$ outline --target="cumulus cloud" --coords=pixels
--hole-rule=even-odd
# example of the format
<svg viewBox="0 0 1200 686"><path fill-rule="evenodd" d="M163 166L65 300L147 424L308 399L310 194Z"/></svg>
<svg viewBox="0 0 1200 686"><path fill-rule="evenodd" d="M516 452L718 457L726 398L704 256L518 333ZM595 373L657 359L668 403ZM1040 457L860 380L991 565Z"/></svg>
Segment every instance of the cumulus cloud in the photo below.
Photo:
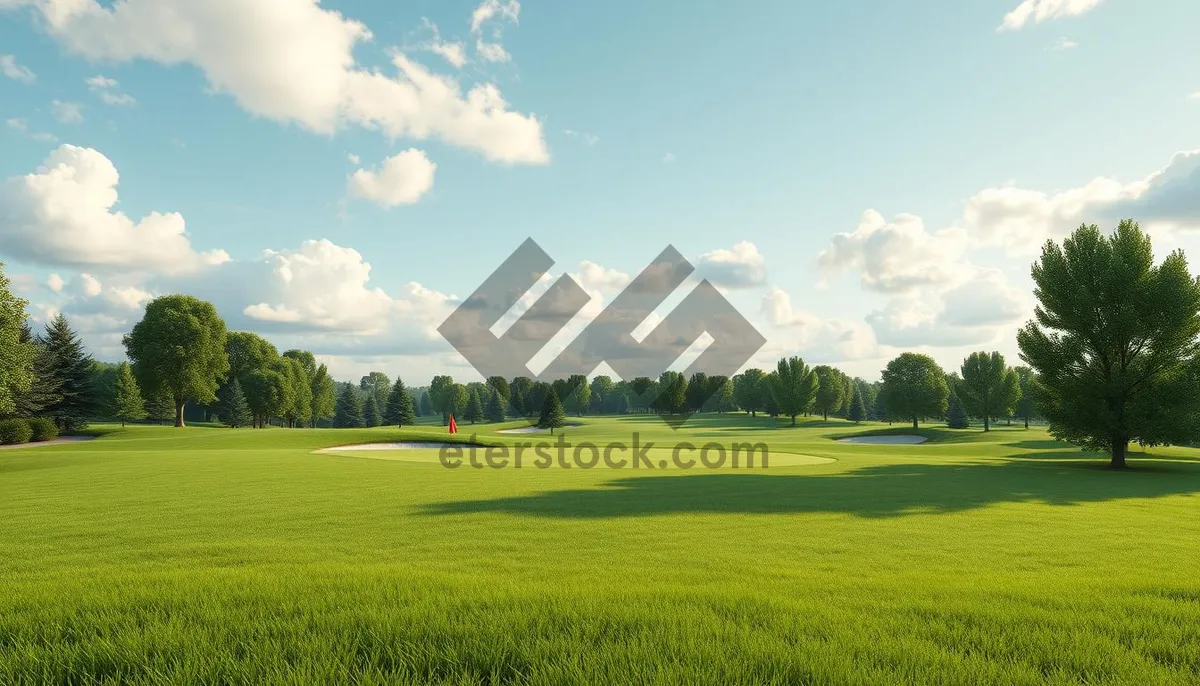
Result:
<svg viewBox="0 0 1200 686"><path fill-rule="evenodd" d="M1015 8L1006 14L999 29L1004 30L1020 29L1029 23L1039 23L1053 19L1080 16L1096 8L1103 0L1024 0Z"/></svg>
<svg viewBox="0 0 1200 686"><path fill-rule="evenodd" d="M420 43L418 49L428 51L440 56L454 67L460 69L469 62L464 44L460 41L448 41L443 39L438 26L427 18L422 17L422 29L431 35L429 39Z"/></svg>
<svg viewBox="0 0 1200 686"><path fill-rule="evenodd" d="M106 104L113 106L132 106L137 102L133 97L119 90L119 83L115 80L99 74L86 80L89 91L95 94Z"/></svg>
<svg viewBox="0 0 1200 686"><path fill-rule="evenodd" d="M394 207L399 205L415 203L432 188L437 165L430 160L422 150L409 149L385 160L378 171L359 169L352 174L349 181L349 190L352 195L371 200L385 207Z"/></svg>
<svg viewBox="0 0 1200 686"><path fill-rule="evenodd" d="M0 74L10 79L25 83L33 83L36 79L34 72L27 67L18 63L13 55L0 55Z"/></svg>
<svg viewBox="0 0 1200 686"><path fill-rule="evenodd" d="M518 23L520 8L519 0L485 0L473 11L471 21L471 33L476 36L476 52L480 58L486 62L508 62L512 57L499 41L502 35L501 23L506 22ZM492 24L492 43L484 39L484 27Z"/></svg>
<svg viewBox="0 0 1200 686"><path fill-rule="evenodd" d="M766 282L765 261L754 243L742 240L731 249L720 249L701 254L696 263L696 275L700 278L705 278L715 285L730 288L748 288L760 286Z"/></svg>
<svg viewBox="0 0 1200 686"><path fill-rule="evenodd" d="M882 354L872 329L860 321L851 321L839 319L824 319L812 313L793 307L789 293L779 288L774 288L762 298L761 305L762 313L769 324L776 329L786 330L786 346L781 347L777 336L775 344L770 346L776 357L785 348L805 355L805 360L823 362L877 358Z"/></svg>
<svg viewBox="0 0 1200 686"><path fill-rule="evenodd" d="M571 275L586 291L617 292L627 286L631 280L631 275L612 268L606 268L594 262L585 260L581 263L577 272Z"/></svg>
<svg viewBox="0 0 1200 686"><path fill-rule="evenodd" d="M968 246L966 233L956 227L933 233L927 232L921 218L910 214L901 214L890 222L873 209L864 213L857 229L853 232L836 234L826 249L818 255L818 265L824 273L836 275L848 271L858 272L862 283L867 289L888 293L907 292L922 286L944 285L962 277L963 265L960 261Z"/></svg>
<svg viewBox="0 0 1200 686"><path fill-rule="evenodd" d="M137 221L113 209L117 202L118 171L109 159L96 150L63 144L49 155L36 172L6 179L0 187L0 251L15 258L48 265L69 265L115 269L157 270L167 272L184 271L222 262L229 258L224 251L197 253L186 236L184 219L180 214L153 212Z"/></svg>
<svg viewBox="0 0 1200 686"><path fill-rule="evenodd" d="M66 124L77 124L83 122L82 108L78 103L55 100L51 102L51 112L55 119L61 123Z"/></svg>
<svg viewBox="0 0 1200 686"><path fill-rule="evenodd" d="M124 62L142 58L169 65L188 63L200 68L214 91L229 94L247 111L273 120L296 123L318 133L331 133L348 122L379 130L393 137L438 138L450 144L478 151L491 160L509 163L542 164L550 160L539 119L512 111L494 84L478 84L464 94L455 80L432 73L399 53L393 56L394 75L357 65L353 53L355 46L372 38L367 27L311 0L209 0L130 0L110 5L91 0L41 0L35 4L51 34L72 51L91 59Z"/></svg>

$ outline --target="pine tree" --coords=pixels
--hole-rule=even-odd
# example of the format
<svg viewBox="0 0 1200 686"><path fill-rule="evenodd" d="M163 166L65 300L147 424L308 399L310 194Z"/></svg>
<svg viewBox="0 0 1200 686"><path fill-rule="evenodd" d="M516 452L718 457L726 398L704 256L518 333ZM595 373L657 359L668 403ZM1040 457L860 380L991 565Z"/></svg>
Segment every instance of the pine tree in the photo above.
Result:
<svg viewBox="0 0 1200 686"><path fill-rule="evenodd" d="M228 427L235 428L251 426L254 420L253 413L239 382L236 378L224 390L218 412L223 423Z"/></svg>
<svg viewBox="0 0 1200 686"><path fill-rule="evenodd" d="M169 388L164 386L155 391L150 393L146 399L146 408L149 418L159 422L160 425L166 421L173 420L176 415L176 408L174 399Z"/></svg>
<svg viewBox="0 0 1200 686"><path fill-rule="evenodd" d="M958 429L964 429L969 427L968 417L963 404L956 394L951 394L948 401L947 422L949 428Z"/></svg>
<svg viewBox="0 0 1200 686"><path fill-rule="evenodd" d="M849 410L846 417L853 422L858 423L867 418L867 412L861 394L857 388L855 388Z"/></svg>
<svg viewBox="0 0 1200 686"><path fill-rule="evenodd" d="M472 425L484 419L484 411L483 404L477 392L473 391L470 394L469 401L466 410L466 417Z"/></svg>
<svg viewBox="0 0 1200 686"><path fill-rule="evenodd" d="M41 414L46 408L51 407L63 399L59 392L61 384L55 374L54 358L50 352L33 333L27 322L23 322L18 342L33 351L32 362L32 382L28 388L16 393L14 397L15 407L14 416L30 418Z"/></svg>
<svg viewBox="0 0 1200 686"><path fill-rule="evenodd" d="M358 392L354 387L347 385L339 396L336 405L333 422L334 428L361 428L365 425L362 402Z"/></svg>
<svg viewBox="0 0 1200 686"><path fill-rule="evenodd" d="M502 423L505 419L505 408L506 404L498 390L493 389L489 398L486 409L486 417L489 422L496 423Z"/></svg>
<svg viewBox="0 0 1200 686"><path fill-rule="evenodd" d="M113 417L120 420L124 427L126 422L145 418L147 414L145 403L129 363L121 363L115 383L112 411Z"/></svg>
<svg viewBox="0 0 1200 686"><path fill-rule="evenodd" d="M382 424L382 420L377 401L374 392L368 392L365 402L363 404L363 418L365 427L377 427Z"/></svg>
<svg viewBox="0 0 1200 686"><path fill-rule="evenodd" d="M48 325L42 344L51 356L54 378L58 381L61 400L45 409L53 417L61 433L72 433L86 426L86 419L92 416L97 409L89 371L91 358L86 352L81 341L64 316L59 313Z"/></svg>
<svg viewBox="0 0 1200 686"><path fill-rule="evenodd" d="M384 419L390 425L394 424L399 427L415 424L413 399L401 379L397 378L388 396Z"/></svg>
<svg viewBox="0 0 1200 686"><path fill-rule="evenodd" d="M549 428L552 434L555 428L563 427L566 423L565 412L556 392L551 388L546 395L542 408L538 426L541 428Z"/></svg>

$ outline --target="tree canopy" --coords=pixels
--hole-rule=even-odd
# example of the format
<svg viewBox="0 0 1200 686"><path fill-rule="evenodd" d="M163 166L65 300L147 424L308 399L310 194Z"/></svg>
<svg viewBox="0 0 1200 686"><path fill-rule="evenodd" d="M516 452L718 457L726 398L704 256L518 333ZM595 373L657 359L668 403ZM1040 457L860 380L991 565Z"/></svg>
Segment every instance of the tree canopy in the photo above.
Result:
<svg viewBox="0 0 1200 686"><path fill-rule="evenodd" d="M904 353L888 363L882 374L882 385L878 398L885 408L889 416L911 420L914 429L918 428L918 420L923 417L942 417L947 410L949 391L945 373L935 361L927 355L915 353Z"/></svg>
<svg viewBox="0 0 1200 686"><path fill-rule="evenodd" d="M771 394L780 413L791 418L793 427L796 423L796 416L809 410L814 403L819 386L817 375L803 361L800 357L793 356L780 360L770 382Z"/></svg>
<svg viewBox="0 0 1200 686"><path fill-rule="evenodd" d="M1016 372L1007 367L1005 359L1001 353L995 351L990 353L984 352L976 352L969 355L964 361L961 367L962 378L955 391L969 412L983 420L984 431L990 431L990 419L1001 415L1008 416L1013 412L1020 397L1020 382Z"/></svg>

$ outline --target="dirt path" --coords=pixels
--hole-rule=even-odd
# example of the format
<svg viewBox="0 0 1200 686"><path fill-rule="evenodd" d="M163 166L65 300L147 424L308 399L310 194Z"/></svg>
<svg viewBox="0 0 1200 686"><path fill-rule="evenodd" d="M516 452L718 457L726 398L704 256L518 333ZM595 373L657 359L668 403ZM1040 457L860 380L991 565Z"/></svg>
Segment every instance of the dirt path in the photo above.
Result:
<svg viewBox="0 0 1200 686"><path fill-rule="evenodd" d="M95 438L94 436L71 436L54 439L49 441L33 442L11 445L0 445L0 450L28 448L42 446L61 445L91 440Z"/></svg>

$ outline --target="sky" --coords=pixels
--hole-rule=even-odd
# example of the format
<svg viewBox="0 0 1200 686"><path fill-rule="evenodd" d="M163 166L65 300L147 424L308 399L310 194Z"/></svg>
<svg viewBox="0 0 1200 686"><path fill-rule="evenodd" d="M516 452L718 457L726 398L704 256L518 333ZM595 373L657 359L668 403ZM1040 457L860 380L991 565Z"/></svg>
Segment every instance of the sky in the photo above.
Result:
<svg viewBox="0 0 1200 686"><path fill-rule="evenodd" d="M0 259L37 323L64 312L99 360L123 360L122 339L153 296L182 291L214 302L231 330L259 331L281 349L309 348L342 380L378 370L420 386L440 372L471 381L478 376L435 330L456 306L530 236L556 261L551 274L522 301L528 306L556 274L571 274L594 300L530 365L535 373L661 250L673 245L757 327L768 342L748 365L771 368L781 355L798 355L872 380L902 350L925 351L950 371L974 350L1000 350L1016 365L1015 332L1034 312L1030 268L1043 243L1088 222L1109 231L1128 216L1150 231L1159 257L1176 248L1200 255L1200 4L1189 0L962 0L817 2L414 0L399 2L282 0L0 0Z"/></svg>

